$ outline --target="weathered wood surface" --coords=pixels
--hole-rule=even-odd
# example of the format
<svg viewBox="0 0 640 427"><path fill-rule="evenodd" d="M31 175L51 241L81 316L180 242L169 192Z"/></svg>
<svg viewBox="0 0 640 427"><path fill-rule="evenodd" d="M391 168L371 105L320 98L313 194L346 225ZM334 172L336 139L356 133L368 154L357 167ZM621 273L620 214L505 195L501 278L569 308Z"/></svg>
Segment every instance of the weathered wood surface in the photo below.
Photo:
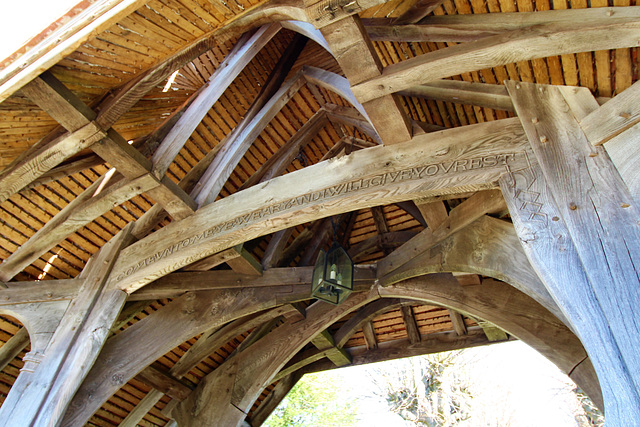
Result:
<svg viewBox="0 0 640 427"><path fill-rule="evenodd" d="M174 222L133 245L120 256L111 279L129 293L170 272L239 243L270 233L315 219L358 209L435 194L492 188L497 177L506 170L505 165L516 167L522 160L523 141L522 128L516 120L509 119L416 136L410 143L386 147L374 147L314 165L255 186L200 209L197 214L183 220Z"/></svg>
<svg viewBox="0 0 640 427"><path fill-rule="evenodd" d="M421 341L412 345L408 339L403 339L388 341L377 344L377 348L369 349L364 347L350 348L348 350L352 357L352 366L357 366L384 361L462 349L493 344L486 337L481 328L473 327L466 336L459 336L453 332L440 332L423 336ZM301 373L318 372L336 368L324 360L310 365L302 369Z"/></svg>
<svg viewBox="0 0 640 427"><path fill-rule="evenodd" d="M446 219L441 222L437 229L425 229L402 246L378 262L378 276L384 276L401 267L418 255L430 249L451 235L459 231L487 213L496 213L506 208L502 195L498 190L477 193L452 210Z"/></svg>
<svg viewBox="0 0 640 427"><path fill-rule="evenodd" d="M415 236L418 233L414 231L401 231L397 232L392 232L374 236L351 247L348 252L353 261L356 262L367 256L379 251L391 251L402 245Z"/></svg>
<svg viewBox="0 0 640 427"><path fill-rule="evenodd" d="M126 300L126 293L108 286L106 282L119 251L130 242L129 225L107 243L87 266L81 276L84 283L77 296L71 303L46 349L43 360L36 369L27 388L22 392L21 396L10 396L0 410L0 416L7 424L26 425L56 425L64 414L68 404L85 377L108 335L110 327L115 320ZM16 405L18 398L21 404Z"/></svg>
<svg viewBox="0 0 640 427"><path fill-rule="evenodd" d="M305 81L301 74L297 74L286 82L264 106L260 111L234 138L229 140L220 150L202 179L203 184L199 194L196 198L196 202L201 206L209 204L216 200L217 196L231 174L246 152L268 124L299 90L304 85Z"/></svg>
<svg viewBox="0 0 640 427"><path fill-rule="evenodd" d="M0 306L29 303L74 299L81 285L82 281L78 279L62 279L60 280L24 282L13 282L7 283L5 289L0 288Z"/></svg>
<svg viewBox="0 0 640 427"><path fill-rule="evenodd" d="M251 351L241 352L230 358L214 371L202 380L193 394L179 405L172 413L180 425L190 426L216 424L230 426L239 425L258 396L287 361L314 337L344 315L377 298L377 292L354 294L339 306L335 306L320 302L307 308L307 316L305 320L280 326L251 347Z"/></svg>
<svg viewBox="0 0 640 427"><path fill-rule="evenodd" d="M444 306L464 314L474 316L490 322L509 332L538 351L550 360L564 372L570 374L576 366L582 362L587 355L578 338L560 321L535 301L507 284L487 279L479 286L461 286L453 276L445 274L439 274L410 279L387 286L378 288L381 297L408 298ZM597 400L601 393L596 389L584 390ZM439 279L433 280L436 275ZM591 373L595 378L595 372Z"/></svg>
<svg viewBox="0 0 640 427"><path fill-rule="evenodd" d="M323 107L327 113L327 118L333 123L341 124L354 127L360 130L367 135L382 145L382 141L375 128L371 124L367 118L363 117L357 109L350 107L339 106L327 103Z"/></svg>
<svg viewBox="0 0 640 427"><path fill-rule="evenodd" d="M295 385L302 375L294 373L280 380L269 395L262 401L249 420L251 427L260 427L268 417Z"/></svg>
<svg viewBox="0 0 640 427"><path fill-rule="evenodd" d="M362 328L365 341L366 344L366 348L370 350L378 348L378 344L375 329L372 322L368 321L363 324ZM353 358L352 361L353 364Z"/></svg>
<svg viewBox="0 0 640 427"><path fill-rule="evenodd" d="M278 32L281 28L279 24L272 24L260 28L249 37L243 37L228 54L223 62L218 66L196 98L172 128L152 156L153 172L158 177L164 176L174 159L203 118L223 93L246 66L255 56Z"/></svg>
<svg viewBox="0 0 640 427"><path fill-rule="evenodd" d="M373 125L363 106L356 98L351 90L349 81L346 78L334 73L315 67L304 65L301 70L308 84L316 85L339 95L347 101L352 106L365 118Z"/></svg>
<svg viewBox="0 0 640 427"><path fill-rule="evenodd" d="M103 110L112 113L115 109L118 117L127 110L152 87L168 77L172 72L212 48L217 42L231 39L261 25L283 20L308 21L317 28L382 3L384 0L368 0L354 3L343 0L337 3L323 1L305 6L302 2L293 0L287 1L264 1L239 13L219 26L180 47L170 56L124 85L109 103L105 103ZM5 69L0 77L0 102L38 75L52 66L62 57L72 52L79 46L145 3L138 0L119 2L114 1L100 4L95 14L87 14L85 21L71 21L68 26L56 31L25 55ZM109 126L116 121L111 117Z"/></svg>
<svg viewBox="0 0 640 427"><path fill-rule="evenodd" d="M58 327L63 316L69 306L69 301L60 301L41 302L31 303L25 303L8 307L0 307L0 314L10 316L19 320L24 326L29 333L29 338L31 345L30 351L23 360L25 364L22 372L29 371L31 373L40 361L45 350L49 344L53 335ZM33 358L33 362L28 360ZM17 379L21 380L21 376Z"/></svg>
<svg viewBox="0 0 640 427"><path fill-rule="evenodd" d="M394 310L403 305L410 304L410 301L406 300L389 298L385 298L370 303L360 309L346 322L345 322L335 334L335 342L337 347L343 347L351 337L354 334L366 323L369 322L379 315L386 312Z"/></svg>
<svg viewBox="0 0 640 427"><path fill-rule="evenodd" d="M592 144L598 145L604 142L605 149L626 185L637 207L640 203L640 157L640 152L637 148L640 143L640 126L638 122L638 113L635 109L638 92L638 86L634 85L622 93L601 107L594 100L590 93L574 89L575 93L574 99L583 94L578 102L569 103L585 134ZM580 114L575 113L579 108Z"/></svg>
<svg viewBox="0 0 640 427"><path fill-rule="evenodd" d="M637 18L623 18L618 21L613 14L606 23L595 24L579 22L572 24L546 24L517 30L467 43L452 46L405 60L399 63L387 66L380 77L373 78L352 87L354 94L363 103L431 81L464 73L532 59L570 53L638 46L640 42L637 36L640 27L640 23Z"/></svg>
<svg viewBox="0 0 640 427"><path fill-rule="evenodd" d="M392 22L396 25L400 25L413 24L419 22L423 18L432 12L442 4L442 0L418 0L406 11Z"/></svg>
<svg viewBox="0 0 640 427"><path fill-rule="evenodd" d="M409 340L411 344L415 344L421 341L421 336L414 316L413 311L410 306L402 306L401 309L402 317Z"/></svg>
<svg viewBox="0 0 640 427"><path fill-rule="evenodd" d="M582 23L593 25L609 22L613 16L621 18L638 18L640 13L635 7L614 7L607 8L552 10L529 12L498 13L489 15L485 14L464 14L439 16L433 15L426 17L417 25L398 25L398 22L383 18L364 19L363 22L371 40L415 42L421 41L440 42L467 42L509 31L521 30L533 26L546 24L571 25Z"/></svg>
<svg viewBox="0 0 640 427"><path fill-rule="evenodd" d="M531 168L514 172L502 180L504 191L511 191L511 210L520 217L518 232L536 268L580 335L601 378L607 414L614 424L624 425L639 419L640 361L637 351L639 345L636 322L629 315L640 302L639 286L637 273L640 254L637 250L640 234L636 228L640 216L636 207L629 204L631 197L618 172L603 150L590 144L566 101L576 95L548 86L508 82L507 87L530 141L540 167L539 171L533 158Z"/></svg>
<svg viewBox="0 0 640 427"><path fill-rule="evenodd" d="M292 267L288 268L271 268L264 271L263 275L242 274L227 270L217 270L202 272L177 272L166 276L130 295L129 301L152 300L163 298L176 298L190 291L200 291L230 289L253 288L281 286L300 285L306 285L310 286L313 267ZM354 270L354 281L356 289L361 290L371 285L376 278L375 266L369 265L355 265Z"/></svg>
<svg viewBox="0 0 640 427"><path fill-rule="evenodd" d="M640 147L640 125L635 125L617 137L610 140L604 144L604 147L626 185L633 200L635 206L640 206L640 172L640 150L637 149Z"/></svg>
<svg viewBox="0 0 640 427"><path fill-rule="evenodd" d="M416 257L399 269L378 278L380 285L385 286L410 278L441 271L458 272L468 272L493 277L508 283L535 300L569 326L565 317L529 262L512 225L508 222L484 216L438 245L433 250Z"/></svg>
<svg viewBox="0 0 640 427"><path fill-rule="evenodd" d="M352 86L381 75L383 68L381 62L370 41L360 19L356 14L324 27L321 30L333 54ZM379 99L374 102L364 106L378 134L384 143L391 144L408 141L412 136L412 130L410 122L401 104L394 95L389 95Z"/></svg>
<svg viewBox="0 0 640 427"><path fill-rule="evenodd" d="M255 314L245 316L229 323L221 328L215 326L204 332L198 339L176 363L169 372L172 378L179 379L183 377L205 358L214 351L242 333L246 331L285 316L291 315L295 310L292 306L288 312L279 307L274 309ZM134 427L159 400L164 396L165 392L153 389L145 397L127 417L121 424L129 425ZM186 394L179 396L172 396L175 400L180 401L185 399L191 391L190 389ZM145 374L151 367L149 366L143 370L139 376Z"/></svg>
<svg viewBox="0 0 640 427"><path fill-rule="evenodd" d="M148 366L137 375L135 378L145 383L162 392L172 398L180 400L184 399L191 393L192 389L188 386L172 376L169 372L162 371L152 366Z"/></svg>
<svg viewBox="0 0 640 427"><path fill-rule="evenodd" d="M501 85L490 84L453 80L436 80L425 84L411 87L398 93L399 95L424 98L480 106L500 110L515 111L513 105L505 87Z"/></svg>
<svg viewBox="0 0 640 427"><path fill-rule="evenodd" d="M0 78L0 102L38 75L52 66L63 56L70 53L90 37L109 27L123 17L131 13L145 3L140 0L132 0L122 1L113 0L92 5L89 11L79 19L72 19L64 26L47 37L12 64L4 69Z"/></svg>
<svg viewBox="0 0 640 427"><path fill-rule="evenodd" d="M262 288L206 291L194 293L187 293L108 340L106 344L70 406L61 425L82 425L116 391L145 367L184 341L207 330L244 316L278 306L282 313L290 312L290 307L281 305L291 302L307 299L310 293L310 285L286 285L273 288ZM137 347L142 351L131 351Z"/></svg>
<svg viewBox="0 0 640 427"><path fill-rule="evenodd" d="M164 395L162 392L155 389L152 389L127 415L119 425L119 427L137 427L139 423Z"/></svg>
<svg viewBox="0 0 640 427"><path fill-rule="evenodd" d="M636 83L618 95L608 102L581 119L580 124L588 140L594 145L600 145L616 137L621 138L627 130L637 125L640 121L640 109L637 101L640 96L640 85Z"/></svg>
<svg viewBox="0 0 640 427"><path fill-rule="evenodd" d="M122 177L114 182L110 181L111 174L107 174L90 186L66 206L52 219L36 232L31 238L0 264L0 280L7 281L13 277L38 258L69 235L75 232L106 212L135 196L159 185L158 181L149 175L144 175L137 179L130 181Z"/></svg>
<svg viewBox="0 0 640 427"><path fill-rule="evenodd" d="M13 336L0 347L0 372L22 351L29 345L30 339L26 328L23 327L18 330L14 336Z"/></svg>
<svg viewBox="0 0 640 427"><path fill-rule="evenodd" d="M32 181L50 170L66 159L95 143L106 135L95 123L92 122L74 132L62 135L22 159L19 159L4 169L0 176L0 201L4 201L23 188Z"/></svg>
<svg viewBox="0 0 640 427"><path fill-rule="evenodd" d="M453 310L449 309L449 313L451 320L452 324L457 335L463 336L468 334L468 330L463 318L461 314Z"/></svg>
<svg viewBox="0 0 640 427"><path fill-rule="evenodd" d="M296 157L301 149L307 145L328 122L325 109L320 109L275 153L241 186L241 190L248 188L260 182L263 182L281 175L286 170Z"/></svg>

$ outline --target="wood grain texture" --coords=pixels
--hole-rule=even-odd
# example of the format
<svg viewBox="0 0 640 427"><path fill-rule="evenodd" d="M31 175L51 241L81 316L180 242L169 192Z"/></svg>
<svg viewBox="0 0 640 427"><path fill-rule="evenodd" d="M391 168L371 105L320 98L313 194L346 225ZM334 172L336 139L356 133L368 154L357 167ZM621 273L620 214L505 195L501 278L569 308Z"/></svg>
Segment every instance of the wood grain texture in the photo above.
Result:
<svg viewBox="0 0 640 427"><path fill-rule="evenodd" d="M0 280L8 281L27 266L65 238L91 222L108 211L133 197L159 185L158 181L148 174L132 181L122 178L109 182L110 174L98 180L77 197L41 228L26 242L0 265Z"/></svg>
<svg viewBox="0 0 640 427"><path fill-rule="evenodd" d="M65 426L83 424L114 393L126 382L159 357L186 340L207 330L244 316L287 303L308 298L311 288L307 285L270 288L255 288L251 290L217 290L197 293L188 293L178 298L168 305L111 338L107 342L83 384L71 403L61 424ZM290 307L282 306L282 312L288 312ZM145 351L131 351L132 348L141 348Z"/></svg>
<svg viewBox="0 0 640 427"><path fill-rule="evenodd" d="M362 19L369 36L373 40L416 42L422 41L429 42L467 42L509 31L519 30L538 25L550 24L571 25L581 22L593 24L597 24L610 21L612 16L623 18L638 18L640 14L634 7L624 7L600 8L589 9L539 10L533 12L522 11L516 12L507 12L488 14L470 14L432 15L425 18L417 25L406 24L402 25L386 18Z"/></svg>
<svg viewBox="0 0 640 427"><path fill-rule="evenodd" d="M37 425L55 425L60 421L73 395L77 390L103 345L111 327L126 300L126 293L106 286L106 281L119 251L130 242L130 224L104 246L92 262L88 264L83 275L84 283L77 296L71 303L45 352L45 356L35 371L30 384L20 397L20 405L15 406L15 396L8 400L10 405L4 404L0 410L0 417L10 424L22 423L26 420Z"/></svg>
<svg viewBox="0 0 640 427"><path fill-rule="evenodd" d="M504 120L416 136L410 143L387 147L375 147L355 152L350 155L320 163L255 186L200 209L196 214L181 221L174 222L133 245L129 250L135 257L123 255L118 261L112 280L130 293L153 280L192 262L250 239L315 219L356 209L437 194L490 188L507 164L520 162L523 135L519 124L513 120Z"/></svg>
<svg viewBox="0 0 640 427"><path fill-rule="evenodd" d="M151 158L153 165L153 173L159 177L164 176L170 165L203 118L224 92L245 67L278 32L281 28L279 24L271 24L260 28L249 37L242 37L205 84L205 88L201 91L163 140Z"/></svg>
<svg viewBox="0 0 640 427"><path fill-rule="evenodd" d="M625 131L637 125L640 121L640 112L637 101L640 94L640 85L635 84L630 87L599 108L580 120L580 124L588 140L594 145L600 145L616 137L620 138Z"/></svg>
<svg viewBox="0 0 640 427"><path fill-rule="evenodd" d="M548 24L531 27L485 38L475 41L449 47L425 54L385 67L381 76L356 85L352 89L357 98L363 103L386 95L404 90L410 87L446 77L531 59L569 53L637 46L639 42L637 35L640 24L636 18L625 18L615 22L612 15L609 23L596 25L577 23L570 25Z"/></svg>
<svg viewBox="0 0 640 427"><path fill-rule="evenodd" d="M402 246L378 262L378 273L380 277L391 273L396 269L400 268L416 256L430 249L451 235L462 229L487 213L494 213L504 209L505 205L501 193L496 190L477 193L452 210L446 220L441 223L437 229L425 229Z"/></svg>
<svg viewBox="0 0 640 427"><path fill-rule="evenodd" d="M17 331L15 335L10 338L0 348L0 372L22 351L28 346L30 342L29 335L26 328L22 327Z"/></svg>
<svg viewBox="0 0 640 427"><path fill-rule="evenodd" d="M531 265L520 243L518 236L510 223L485 216L447 239L431 251L415 258L390 274L379 278L379 282L383 287L410 278L441 271L474 273L496 278L510 284L536 301L569 326L569 323Z"/></svg>
<svg viewBox="0 0 640 427"><path fill-rule="evenodd" d="M482 285L462 287L452 275L438 274L403 281L390 286L378 288L382 298L409 298L443 306L465 314L488 321L507 331L532 347L549 359L565 373L569 373L587 356L579 340L562 322L533 300L509 285L491 280L484 281ZM597 396L600 390L588 390L587 393Z"/></svg>
<svg viewBox="0 0 640 427"><path fill-rule="evenodd" d="M510 98L504 86L482 83L453 80L436 80L425 84L414 86L400 92L399 95L416 97L467 104L501 110L511 111L515 111Z"/></svg>
<svg viewBox="0 0 640 427"><path fill-rule="evenodd" d="M631 419L638 404L640 373L636 349L638 337L634 323L627 315L640 301L637 283L637 266L640 259L636 249L640 236L637 229L638 212L634 206L622 207L631 197L618 172L601 148L594 148L586 138L565 100L568 95L552 87L509 82L507 86L531 143L542 173L528 172L529 181L540 182L537 197L545 203L534 201L525 204L525 209L535 209L529 216L561 229L556 233L566 238L564 254L571 257L565 266L558 268L557 250L547 252L553 254L554 260L541 258L537 265L555 277L546 277L545 282L553 284L569 268L574 286L562 291L563 299L561 305L565 310L574 310L568 317L579 322L582 315L577 313L578 306L593 313L591 317L592 326L575 326L590 353L590 358L601 376L608 416L622 424ZM550 205L557 212L549 222L546 213L537 214L535 210ZM580 333L584 327L598 328L591 333ZM543 188L542 174L547 184ZM604 346L600 340L608 340Z"/></svg>
<svg viewBox="0 0 640 427"><path fill-rule="evenodd" d="M220 191L233 171L244 155L267 125L298 91L306 83L300 73L287 81L265 105L246 127L242 128L235 137L226 142L225 146L221 148L216 157L202 177L200 193L196 198L196 202L200 207L214 202Z"/></svg>
<svg viewBox="0 0 640 427"><path fill-rule="evenodd" d="M215 423L219 419L225 419L228 426L239 425L247 412L264 387L271 383L272 379L288 360L316 335L325 329L339 318L376 298L376 292L353 294L339 306L333 306L320 302L308 308L306 319L296 323L282 325L251 347L251 351L239 353L228 360L201 382L194 393L174 410L173 414L178 422L187 426ZM219 387L226 383L225 388L231 391L221 396Z"/></svg>

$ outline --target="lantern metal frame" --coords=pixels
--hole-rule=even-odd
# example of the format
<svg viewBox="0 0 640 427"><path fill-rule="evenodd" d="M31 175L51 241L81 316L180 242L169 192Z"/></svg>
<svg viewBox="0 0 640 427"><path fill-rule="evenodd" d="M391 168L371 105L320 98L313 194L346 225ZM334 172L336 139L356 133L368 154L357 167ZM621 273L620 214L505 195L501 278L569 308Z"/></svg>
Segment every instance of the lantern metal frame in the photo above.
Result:
<svg viewBox="0 0 640 427"><path fill-rule="evenodd" d="M332 304L337 305L344 301L350 295L353 290L354 276L354 266L351 258L343 247L334 241L328 252L321 250L317 257L313 272L312 281L312 297Z"/></svg>

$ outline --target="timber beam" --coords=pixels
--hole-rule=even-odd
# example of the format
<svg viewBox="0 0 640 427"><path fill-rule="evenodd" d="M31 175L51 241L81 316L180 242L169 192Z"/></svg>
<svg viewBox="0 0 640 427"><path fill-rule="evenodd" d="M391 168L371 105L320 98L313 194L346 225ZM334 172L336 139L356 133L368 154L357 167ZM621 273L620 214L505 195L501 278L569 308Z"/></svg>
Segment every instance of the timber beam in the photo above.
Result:
<svg viewBox="0 0 640 427"><path fill-rule="evenodd" d="M590 26L611 22L614 16L623 19L635 19L640 18L640 13L635 7L611 7L607 8L550 10L545 11L501 13L488 16L476 14L464 14L438 16L432 15L423 19L417 24L417 21L401 23L399 19L393 20L386 18L363 19L363 23L371 40L384 41L411 42L467 42L511 31L523 30L535 26L549 24L573 26L580 22ZM431 2L435 0L424 0Z"/></svg>
<svg viewBox="0 0 640 427"><path fill-rule="evenodd" d="M129 293L170 272L239 243L316 219L362 208L418 198L444 192L457 192L492 188L496 179L506 170L506 166L515 167L525 160L522 127L515 119L508 119L415 136L410 143L387 147L381 146L355 152L348 156L329 160L263 183L206 206L190 217L170 224L126 249L117 262L112 278L123 289ZM351 168L339 167L346 161L350 162ZM263 191L267 185L270 191Z"/></svg>
<svg viewBox="0 0 640 427"><path fill-rule="evenodd" d="M151 174L151 163L132 147L113 129L101 126L96 120L96 114L51 74L47 72L34 80L22 89L27 96L66 128L70 132L37 149L26 158L14 164L3 172L0 181L5 189L0 195L0 200L4 200L62 161L85 148L90 148L106 161L117 168L126 177L132 180L147 174L151 180L155 180L155 185L146 189L150 196L162 203L166 210L179 220L193 213L195 205L185 193L166 177L157 178ZM83 136L78 141L78 132L84 132Z"/></svg>
<svg viewBox="0 0 640 427"><path fill-rule="evenodd" d="M408 262L416 256L428 250L450 236L486 214L500 212L506 208L502 194L496 190L477 193L452 210L446 218L439 224L437 229L433 230L430 228L423 231L383 259L378 262L378 273L380 277L390 273Z"/></svg>
<svg viewBox="0 0 640 427"><path fill-rule="evenodd" d="M32 374L26 377L21 375L9 395L0 409L0 416L7 425L54 425L60 422L71 399L83 381L109 335L111 325L115 322L120 311L126 300L126 293L107 284L107 279L119 251L132 240L130 223L106 244L94 257L82 273L83 286L66 311L44 352L38 360Z"/></svg>
<svg viewBox="0 0 640 427"><path fill-rule="evenodd" d="M616 15L607 16L595 26L589 21L576 21L571 24L548 23L511 31L427 53L386 67L380 76L371 78L352 87L354 94L363 104L415 86L436 80L461 74L532 59L571 53L631 47L639 46L640 42L637 36L640 25L640 20L636 17L624 17L616 20ZM605 10L599 13L605 14Z"/></svg>
<svg viewBox="0 0 640 427"><path fill-rule="evenodd" d="M382 75L383 68L379 58L358 16L353 15L320 29L334 55L352 86ZM370 101L365 107L378 134L384 143L391 144L408 141L412 138L412 127L399 98L391 93ZM365 98L357 96L358 101Z"/></svg>
<svg viewBox="0 0 640 427"><path fill-rule="evenodd" d="M420 342L413 344L407 339L387 341L377 344L377 348L371 349L360 347L347 349L352 358L352 366L357 366L391 360L437 353L493 344L498 342L488 340L482 329L477 327L469 328L469 333L462 337L453 332L440 332L423 336ZM300 373L307 373L318 372L335 369L335 366L325 361L312 363L301 369ZM510 336L509 340L516 340Z"/></svg>
<svg viewBox="0 0 640 427"><path fill-rule="evenodd" d="M640 233L637 229L640 214L637 207L628 201L632 198L615 166L601 148L591 144L577 119L583 116L586 97L593 106L595 101L587 89L569 90L546 85L507 82L507 87L529 139L533 151L528 168L512 171L501 179L501 185L522 244L536 270L582 339L601 381L608 421L616 425L630 425L640 418L640 358L637 351L640 341L635 324L629 321L640 302L638 273Z"/></svg>

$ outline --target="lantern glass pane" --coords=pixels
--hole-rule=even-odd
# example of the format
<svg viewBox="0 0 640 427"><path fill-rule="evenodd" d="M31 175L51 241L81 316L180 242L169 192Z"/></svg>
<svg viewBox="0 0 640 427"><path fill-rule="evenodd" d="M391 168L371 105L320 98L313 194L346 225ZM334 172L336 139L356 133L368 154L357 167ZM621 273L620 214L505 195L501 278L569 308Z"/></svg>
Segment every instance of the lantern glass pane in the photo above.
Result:
<svg viewBox="0 0 640 427"><path fill-rule="evenodd" d="M323 284L324 279L323 276L326 255L324 251L320 249L315 265L313 272L312 279L312 292L315 293L317 289L321 287Z"/></svg>

